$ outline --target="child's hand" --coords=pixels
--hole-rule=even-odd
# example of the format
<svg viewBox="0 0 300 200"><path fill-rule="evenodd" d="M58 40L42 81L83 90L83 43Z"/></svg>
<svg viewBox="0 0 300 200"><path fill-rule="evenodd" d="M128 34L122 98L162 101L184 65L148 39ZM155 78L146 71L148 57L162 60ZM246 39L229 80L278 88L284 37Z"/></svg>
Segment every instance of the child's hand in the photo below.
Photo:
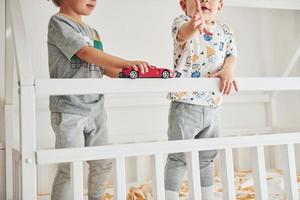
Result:
<svg viewBox="0 0 300 200"><path fill-rule="evenodd" d="M201 7L201 4L199 0L195 0L196 6L196 8L195 13L190 22L193 28L196 29L196 28L198 29L200 33L205 33L209 35L212 35L212 33L208 31L203 14Z"/></svg>
<svg viewBox="0 0 300 200"><path fill-rule="evenodd" d="M148 72L148 67L150 66L147 62L143 61L126 61L123 65L124 68L128 68L133 67L133 69L137 71L138 69L139 68L142 74L145 74L143 73Z"/></svg>
<svg viewBox="0 0 300 200"><path fill-rule="evenodd" d="M209 75L210 78L219 78L221 79L220 88L220 92L224 95L228 95L233 87L237 93L238 89L237 83L234 78L234 74L232 68L229 66L224 66L221 70L215 73Z"/></svg>

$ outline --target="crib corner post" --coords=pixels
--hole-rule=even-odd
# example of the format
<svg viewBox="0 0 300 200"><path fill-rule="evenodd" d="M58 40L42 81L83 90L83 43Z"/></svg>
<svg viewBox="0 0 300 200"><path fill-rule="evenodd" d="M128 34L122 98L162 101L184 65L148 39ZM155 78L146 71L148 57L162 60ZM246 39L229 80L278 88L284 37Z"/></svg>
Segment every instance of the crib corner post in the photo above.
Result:
<svg viewBox="0 0 300 200"><path fill-rule="evenodd" d="M36 151L36 126L35 119L36 121L35 108L35 93L33 84L26 84L26 82L23 86L21 82L20 87L20 95L19 93L20 101L19 100L20 108L20 141L21 163L21 193L22 199L26 199L35 200L37 199L37 174Z"/></svg>

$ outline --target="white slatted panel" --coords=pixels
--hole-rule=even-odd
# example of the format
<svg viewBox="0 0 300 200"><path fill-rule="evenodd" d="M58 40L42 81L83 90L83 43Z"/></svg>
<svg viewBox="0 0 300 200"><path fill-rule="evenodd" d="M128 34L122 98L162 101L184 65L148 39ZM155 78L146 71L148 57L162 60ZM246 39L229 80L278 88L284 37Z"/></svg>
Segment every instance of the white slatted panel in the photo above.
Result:
<svg viewBox="0 0 300 200"><path fill-rule="evenodd" d="M201 188L200 175L200 171L199 160L198 151L195 151L191 152L185 153L187 165L189 184L189 200L201 200Z"/></svg>
<svg viewBox="0 0 300 200"><path fill-rule="evenodd" d="M223 199L228 200L232 200L236 198L235 184L234 180L234 176L233 157L233 153L231 148L227 148L223 150L220 150L221 168L221 172L223 192Z"/></svg>
<svg viewBox="0 0 300 200"><path fill-rule="evenodd" d="M125 163L125 158L121 157L122 158L116 158L114 161L114 181L115 185L114 194L114 199L121 200L125 200L127 199L126 182Z"/></svg>
<svg viewBox="0 0 300 200"><path fill-rule="evenodd" d="M258 147L254 147L253 154L253 170L255 193L255 199L258 200L268 200L268 193L267 186L265 161L264 148L263 146L256 146Z"/></svg>
<svg viewBox="0 0 300 200"><path fill-rule="evenodd" d="M288 145L284 145L282 149L283 157L284 180L284 191L286 191L286 195L288 199L289 200L298 200L298 193L297 189L298 189L297 179L296 168L295 159L295 155L294 144L286 144Z"/></svg>
<svg viewBox="0 0 300 200"><path fill-rule="evenodd" d="M83 189L83 162L79 161L77 162L75 162L71 163L72 178L73 192L73 200L83 200L84 196Z"/></svg>
<svg viewBox="0 0 300 200"><path fill-rule="evenodd" d="M156 154L152 156L153 170L152 180L153 192L153 196L155 200L165 200L165 194L164 175L164 165L163 154Z"/></svg>

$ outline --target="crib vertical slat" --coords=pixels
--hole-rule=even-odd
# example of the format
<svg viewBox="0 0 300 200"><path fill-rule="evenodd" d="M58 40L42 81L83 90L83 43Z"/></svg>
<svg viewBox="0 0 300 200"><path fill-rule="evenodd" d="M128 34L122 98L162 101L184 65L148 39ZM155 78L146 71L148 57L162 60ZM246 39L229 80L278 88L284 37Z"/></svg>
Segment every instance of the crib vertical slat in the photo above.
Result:
<svg viewBox="0 0 300 200"><path fill-rule="evenodd" d="M200 175L199 156L198 151L195 151L191 152L185 153L187 165L189 184L189 199L192 200L201 200L201 192L200 187L201 189Z"/></svg>
<svg viewBox="0 0 300 200"><path fill-rule="evenodd" d="M234 178L234 174L233 157L233 153L231 148L228 148L220 150L221 168L221 176L223 192L223 199L228 200L236 199L236 195Z"/></svg>
<svg viewBox="0 0 300 200"><path fill-rule="evenodd" d="M164 175L164 169L163 154L159 153L161 154L156 154L152 156L153 170L152 181L153 191L153 195L154 199L159 200L165 200L165 194Z"/></svg>
<svg viewBox="0 0 300 200"><path fill-rule="evenodd" d="M284 179L284 191L286 191L288 200L298 200L298 197L297 186L298 188L297 179L295 159L295 155L294 144L287 144L282 147L283 159Z"/></svg>
<svg viewBox="0 0 300 200"><path fill-rule="evenodd" d="M35 200L37 199L37 169L35 153L36 153L36 116L35 93L34 86L21 86L20 89L20 116L19 114L20 120L20 139L21 161L21 191L22 199L26 199Z"/></svg>
<svg viewBox="0 0 300 200"><path fill-rule="evenodd" d="M253 175L254 181L255 195L255 199L260 200L267 200L270 198L268 197L267 182L266 171L265 162L264 147L262 146L258 146L253 149Z"/></svg>
<svg viewBox="0 0 300 200"><path fill-rule="evenodd" d="M83 187L83 162L79 161L75 162L74 161L71 165L72 176L73 194L73 199L76 200L82 200L84 198Z"/></svg>
<svg viewBox="0 0 300 200"><path fill-rule="evenodd" d="M113 199L121 200L125 200L127 199L126 176L125 162L125 158L121 157L122 158L116 158L114 161L114 179L115 187L114 194L115 198Z"/></svg>

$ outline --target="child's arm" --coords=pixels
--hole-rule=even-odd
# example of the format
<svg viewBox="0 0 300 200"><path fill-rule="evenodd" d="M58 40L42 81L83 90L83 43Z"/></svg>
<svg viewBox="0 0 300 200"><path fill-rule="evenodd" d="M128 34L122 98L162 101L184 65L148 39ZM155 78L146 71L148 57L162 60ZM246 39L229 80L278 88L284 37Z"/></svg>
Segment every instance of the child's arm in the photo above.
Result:
<svg viewBox="0 0 300 200"><path fill-rule="evenodd" d="M196 0L196 11L194 16L187 22L180 27L178 33L177 37L177 41L180 45L184 45L188 39L189 40L196 32L197 34L199 30L200 33L205 33L211 35L211 33L207 30L204 17L201 9L201 5L199 1Z"/></svg>
<svg viewBox="0 0 300 200"><path fill-rule="evenodd" d="M235 80L234 73L236 68L237 58L237 57L232 55L230 56L225 58L224 64L222 69L219 71L215 73L210 75L209 77L213 78L217 78L217 77L221 79L220 88L221 93L228 96L233 86L236 92L238 91L238 87L236 82Z"/></svg>
<svg viewBox="0 0 300 200"><path fill-rule="evenodd" d="M141 61L128 61L124 59L114 56L111 55L99 50L92 47L86 46L85 46L79 50L76 54L76 56L85 61L89 63L92 63L100 66L104 68L105 72L106 71L113 76L116 76L110 73L114 70L109 70L112 69L117 69L133 67L136 71L138 67L139 68L140 68L142 73L147 72L149 64L147 62Z"/></svg>

